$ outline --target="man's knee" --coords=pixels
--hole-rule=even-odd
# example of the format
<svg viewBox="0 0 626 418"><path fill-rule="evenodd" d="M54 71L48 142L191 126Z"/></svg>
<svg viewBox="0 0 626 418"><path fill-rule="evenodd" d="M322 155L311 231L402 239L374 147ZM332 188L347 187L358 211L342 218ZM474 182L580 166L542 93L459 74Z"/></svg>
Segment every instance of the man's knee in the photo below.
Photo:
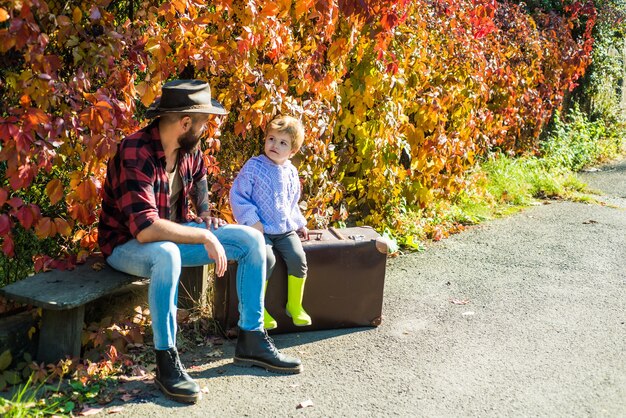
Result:
<svg viewBox="0 0 626 418"><path fill-rule="evenodd" d="M175 269L180 269L181 263L181 257L180 250L177 244L168 241L164 241L159 243L159 245L154 246L154 252L152 255L153 265L163 264L170 265Z"/></svg>

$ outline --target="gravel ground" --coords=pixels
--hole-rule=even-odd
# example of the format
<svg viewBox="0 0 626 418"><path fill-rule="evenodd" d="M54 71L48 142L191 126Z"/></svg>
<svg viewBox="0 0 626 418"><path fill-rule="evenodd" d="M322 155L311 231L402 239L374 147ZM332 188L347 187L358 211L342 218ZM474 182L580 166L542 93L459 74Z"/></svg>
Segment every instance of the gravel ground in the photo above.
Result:
<svg viewBox="0 0 626 418"><path fill-rule="evenodd" d="M382 326L371 329L351 329L282 335L275 338L278 348L301 357L306 371L296 376L272 375L259 370L234 367L231 363L235 345L229 341L217 351L213 348L199 349L184 356L186 365L196 364L191 373L204 390L202 401L190 407L170 402L144 382L134 383L144 394L128 402L109 405L104 411L127 417L288 416L327 417L347 416L476 417L626 417L626 161L581 175L584 181L603 194L597 198L606 204L552 202L532 207L516 215L486 223L428 247L423 251L388 260ZM298 408L305 401L313 406Z"/></svg>

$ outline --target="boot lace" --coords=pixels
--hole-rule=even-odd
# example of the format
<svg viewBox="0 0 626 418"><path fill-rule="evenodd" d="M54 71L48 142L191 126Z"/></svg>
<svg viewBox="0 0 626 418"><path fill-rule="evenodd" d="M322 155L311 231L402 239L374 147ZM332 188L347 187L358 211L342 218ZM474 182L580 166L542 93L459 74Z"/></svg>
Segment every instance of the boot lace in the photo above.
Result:
<svg viewBox="0 0 626 418"><path fill-rule="evenodd" d="M275 344L272 338L268 335L267 331L264 331L264 338L267 343L270 350L274 356L278 356L279 353L275 346Z"/></svg>
<svg viewBox="0 0 626 418"><path fill-rule="evenodd" d="M170 354L174 364L174 369L178 376L179 377L183 377L186 373L185 369L180 360L180 358L177 351L173 351L175 352L170 352Z"/></svg>

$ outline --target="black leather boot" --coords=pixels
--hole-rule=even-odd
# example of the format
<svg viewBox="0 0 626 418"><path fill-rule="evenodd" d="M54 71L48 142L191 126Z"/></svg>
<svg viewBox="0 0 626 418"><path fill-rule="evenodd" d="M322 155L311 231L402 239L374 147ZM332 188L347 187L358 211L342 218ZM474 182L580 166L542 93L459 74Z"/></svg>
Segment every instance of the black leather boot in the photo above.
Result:
<svg viewBox="0 0 626 418"><path fill-rule="evenodd" d="M156 356L156 374L155 383L166 396L175 401L187 403L195 403L200 397L200 389L197 383L187 374L182 365L176 347L165 350L155 350Z"/></svg>
<svg viewBox="0 0 626 418"><path fill-rule="evenodd" d="M266 331L246 331L240 330L237 343L234 360L235 364L246 367L257 366L272 372L290 374L296 374L302 372L302 365L300 360L296 358L281 354L276 348L273 341L268 335Z"/></svg>

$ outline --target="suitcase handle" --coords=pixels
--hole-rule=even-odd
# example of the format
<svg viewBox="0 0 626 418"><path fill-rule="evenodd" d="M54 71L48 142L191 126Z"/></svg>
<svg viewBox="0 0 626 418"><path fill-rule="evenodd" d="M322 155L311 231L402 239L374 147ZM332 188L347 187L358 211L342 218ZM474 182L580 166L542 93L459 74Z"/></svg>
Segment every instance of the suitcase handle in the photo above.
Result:
<svg viewBox="0 0 626 418"><path fill-rule="evenodd" d="M337 239L341 240L345 240L345 238L337 229L333 227L329 227L328 229Z"/></svg>

